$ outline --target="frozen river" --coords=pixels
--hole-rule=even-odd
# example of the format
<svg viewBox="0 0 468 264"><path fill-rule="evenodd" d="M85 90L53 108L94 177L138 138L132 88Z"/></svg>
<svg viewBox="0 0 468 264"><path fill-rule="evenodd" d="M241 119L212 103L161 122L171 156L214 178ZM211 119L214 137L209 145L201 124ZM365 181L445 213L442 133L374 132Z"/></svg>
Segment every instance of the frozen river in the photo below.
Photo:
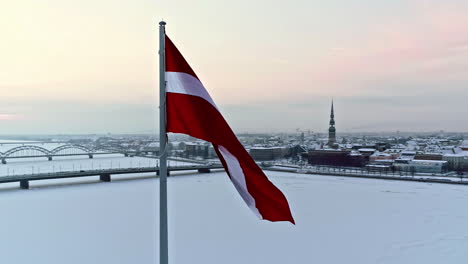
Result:
<svg viewBox="0 0 468 264"><path fill-rule="evenodd" d="M468 258L468 230L464 228L468 220L468 211L464 209L468 198L468 187L460 186L294 174L279 172L266 172L271 180L281 188L289 200L297 225L259 221L244 204L224 172L207 174L195 174L168 178L169 196L169 211L170 263L236 264L243 263L266 263L273 264L296 263L325 263L329 264L356 263L362 264L465 263ZM129 181L122 179L107 183L91 182L61 186L37 186L30 190L8 189L0 190L0 257L3 263L27 264L32 263L56 264L107 263L157 263L158 249L158 178L148 178Z"/></svg>

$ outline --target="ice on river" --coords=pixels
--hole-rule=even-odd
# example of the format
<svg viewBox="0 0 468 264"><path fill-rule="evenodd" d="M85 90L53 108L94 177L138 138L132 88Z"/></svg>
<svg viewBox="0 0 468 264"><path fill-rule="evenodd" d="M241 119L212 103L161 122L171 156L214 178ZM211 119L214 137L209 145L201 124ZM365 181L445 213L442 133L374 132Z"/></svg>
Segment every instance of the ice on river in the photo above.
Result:
<svg viewBox="0 0 468 264"><path fill-rule="evenodd" d="M464 186L307 175L278 172L267 172L270 178L288 197L297 225L286 223L274 223L258 220L244 204L224 172L169 177L169 211L170 263L236 264L241 263L266 263L273 264L296 263L371 263L394 264L415 263L465 263L468 258L468 231L465 227L468 220L466 205L468 198L468 188ZM0 263L72 264L93 263L157 263L158 251L158 178L131 180L121 179L108 183L80 179L89 184L73 184L62 186L32 183L32 189L5 188L0 190Z"/></svg>

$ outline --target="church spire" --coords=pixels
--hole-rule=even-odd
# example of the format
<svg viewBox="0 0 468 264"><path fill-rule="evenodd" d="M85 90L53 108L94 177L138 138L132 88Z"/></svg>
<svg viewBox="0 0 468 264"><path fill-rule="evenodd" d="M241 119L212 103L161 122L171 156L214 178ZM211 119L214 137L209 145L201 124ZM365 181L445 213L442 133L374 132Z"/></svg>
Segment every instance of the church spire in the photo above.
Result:
<svg viewBox="0 0 468 264"><path fill-rule="evenodd" d="M335 125L334 118L334 110L333 99L332 97L331 107L330 122L330 126Z"/></svg>
<svg viewBox="0 0 468 264"><path fill-rule="evenodd" d="M332 97L331 110L331 116L333 119L334 115L334 108L333 103L333 99Z"/></svg>
<svg viewBox="0 0 468 264"><path fill-rule="evenodd" d="M330 125L329 129L329 133L328 146L333 148L336 143L336 132L334 116L334 104L333 99L332 97L331 107L330 120L329 125Z"/></svg>

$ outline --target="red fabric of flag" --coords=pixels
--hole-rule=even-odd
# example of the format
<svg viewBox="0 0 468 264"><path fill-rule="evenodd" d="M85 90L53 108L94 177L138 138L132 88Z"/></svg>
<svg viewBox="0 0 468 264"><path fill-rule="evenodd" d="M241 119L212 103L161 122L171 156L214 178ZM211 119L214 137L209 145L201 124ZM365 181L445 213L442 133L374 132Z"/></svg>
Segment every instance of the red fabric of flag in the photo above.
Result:
<svg viewBox="0 0 468 264"><path fill-rule="evenodd" d="M287 199L279 189L271 183L239 141L220 112L212 99L197 76L170 39L166 36L165 46L166 66L166 98L167 120L167 132L186 134L199 139L211 142L233 184L249 208L261 219L272 221L289 221L294 224L294 222Z"/></svg>

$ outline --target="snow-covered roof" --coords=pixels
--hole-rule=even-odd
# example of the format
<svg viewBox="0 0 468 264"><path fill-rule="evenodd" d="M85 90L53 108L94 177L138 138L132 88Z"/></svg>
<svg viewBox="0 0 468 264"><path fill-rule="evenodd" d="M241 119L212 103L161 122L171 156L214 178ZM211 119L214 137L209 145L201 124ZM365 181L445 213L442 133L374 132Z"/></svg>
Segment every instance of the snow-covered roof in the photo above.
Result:
<svg viewBox="0 0 468 264"><path fill-rule="evenodd" d="M151 143L150 143L146 146L149 147L159 147L159 142L153 142Z"/></svg>
<svg viewBox="0 0 468 264"><path fill-rule="evenodd" d="M391 163L392 163L395 161L391 159L381 159L374 162L384 163L388 163L386 162Z"/></svg>
<svg viewBox="0 0 468 264"><path fill-rule="evenodd" d="M439 160L413 160L410 162L414 163L423 164L442 164L447 163L447 161Z"/></svg>
<svg viewBox="0 0 468 264"><path fill-rule="evenodd" d="M451 154L452 153L448 154L443 155L445 156L450 157L468 157L468 151L462 151L457 153Z"/></svg>
<svg viewBox="0 0 468 264"><path fill-rule="evenodd" d="M372 152L376 151L376 149L370 148L362 148L358 149L358 151L363 152Z"/></svg>
<svg viewBox="0 0 468 264"><path fill-rule="evenodd" d="M402 149L398 149L392 148L391 149L387 149L383 152L392 153L398 153L402 152Z"/></svg>
<svg viewBox="0 0 468 264"><path fill-rule="evenodd" d="M272 146L270 147L253 147L251 148L252 150L259 149L263 149L261 150L266 149L282 149L287 147L276 146Z"/></svg>
<svg viewBox="0 0 468 264"><path fill-rule="evenodd" d="M370 167L383 168L387 168L390 166L388 165L373 164L369 164L367 165L366 166L366 167Z"/></svg>
<svg viewBox="0 0 468 264"><path fill-rule="evenodd" d="M377 157L390 157L391 155L387 153L381 152L376 152L370 156Z"/></svg>
<svg viewBox="0 0 468 264"><path fill-rule="evenodd" d="M184 143L188 146L195 146L204 145L207 143L203 142L186 142Z"/></svg>

